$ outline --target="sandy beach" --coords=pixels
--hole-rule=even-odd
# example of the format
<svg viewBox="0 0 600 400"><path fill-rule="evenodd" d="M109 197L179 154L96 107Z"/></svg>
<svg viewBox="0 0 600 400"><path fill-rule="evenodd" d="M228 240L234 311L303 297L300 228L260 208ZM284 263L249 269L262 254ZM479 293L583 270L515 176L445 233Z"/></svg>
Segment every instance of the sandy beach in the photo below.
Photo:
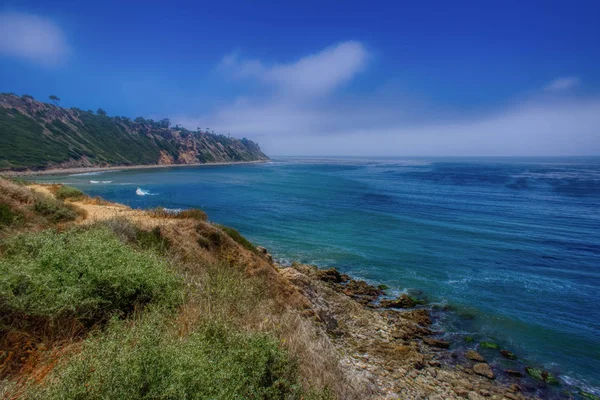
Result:
<svg viewBox="0 0 600 400"><path fill-rule="evenodd" d="M121 166L95 167L60 168L55 168L40 170L8 171L1 171L0 175L12 177L19 176L55 175L66 174L73 174L106 171L125 170L148 169L164 168L185 167L212 166L234 165L245 164L252 164L268 162L270 160L257 160L253 161L229 162L202 163L180 164L161 164L143 165Z"/></svg>

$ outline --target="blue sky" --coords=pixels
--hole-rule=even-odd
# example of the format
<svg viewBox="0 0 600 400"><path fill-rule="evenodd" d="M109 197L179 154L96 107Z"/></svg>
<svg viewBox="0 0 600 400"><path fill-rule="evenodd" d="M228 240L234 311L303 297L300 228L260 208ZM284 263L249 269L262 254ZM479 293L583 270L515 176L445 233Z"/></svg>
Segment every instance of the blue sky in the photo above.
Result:
<svg viewBox="0 0 600 400"><path fill-rule="evenodd" d="M166 117L193 129L198 126L257 140L269 154L344 155L565 155L600 154L600 3L596 1L351 2L304 1L300 2L143 2L31 1L4 1L0 9L0 91L30 94L41 100L54 93L62 99L62 105L94 110L101 106L111 115Z"/></svg>

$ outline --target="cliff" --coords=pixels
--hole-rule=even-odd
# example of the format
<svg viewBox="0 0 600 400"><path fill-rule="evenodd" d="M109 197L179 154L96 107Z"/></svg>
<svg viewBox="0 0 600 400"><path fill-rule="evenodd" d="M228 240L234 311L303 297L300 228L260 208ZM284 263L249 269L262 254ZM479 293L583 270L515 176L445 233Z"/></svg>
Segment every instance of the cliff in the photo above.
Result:
<svg viewBox="0 0 600 400"><path fill-rule="evenodd" d="M167 118L157 122L141 118L111 117L101 110L96 113L75 108L68 109L34 100L31 96L20 97L13 94L0 94L0 170L39 170L53 168L97 167L143 165L168 165L225 162L240 162L269 160L257 144L245 138L239 139L203 132L193 132L181 127L171 127Z"/></svg>
<svg viewBox="0 0 600 400"><path fill-rule="evenodd" d="M255 247L235 230L210 222L200 209L169 213L161 209L138 210L86 196L76 189L58 185L26 185L0 178L0 301L0 398L38 399L105 398L141 399L151 397L189 398L336 399L415 399L526 400L535 387L519 373L520 378L501 375L501 366L486 363L487 349L465 349L441 339L429 307L405 295L386 301L385 287L376 287L343 274L297 263L287 266L276 263L264 248Z"/></svg>

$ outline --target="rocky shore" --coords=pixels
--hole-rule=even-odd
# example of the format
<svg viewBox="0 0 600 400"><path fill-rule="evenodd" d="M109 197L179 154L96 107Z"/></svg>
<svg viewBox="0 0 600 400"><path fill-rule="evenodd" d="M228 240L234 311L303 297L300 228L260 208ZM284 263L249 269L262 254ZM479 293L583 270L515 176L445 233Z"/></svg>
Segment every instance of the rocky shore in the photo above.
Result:
<svg viewBox="0 0 600 400"><path fill-rule="evenodd" d="M518 400L539 397L545 386L557 383L555 377L546 371L522 366L517 370L503 369L499 366L490 364L477 350L481 348L498 347L492 343L470 343L464 348L442 339L443 333L435 330L432 323L432 313L424 302L404 294L394 299L386 297L384 285L377 287L340 273L334 269L321 270L316 267L297 263L287 266L275 264L283 276L308 299L310 305L302 313L318 322L334 344L342 358L345 370L352 375L351 380L354 384L366 386L374 398L429 399L433 400L450 399L503 399ZM508 359L517 357L508 350L497 348L498 353ZM525 380L537 379L539 384L533 385Z"/></svg>

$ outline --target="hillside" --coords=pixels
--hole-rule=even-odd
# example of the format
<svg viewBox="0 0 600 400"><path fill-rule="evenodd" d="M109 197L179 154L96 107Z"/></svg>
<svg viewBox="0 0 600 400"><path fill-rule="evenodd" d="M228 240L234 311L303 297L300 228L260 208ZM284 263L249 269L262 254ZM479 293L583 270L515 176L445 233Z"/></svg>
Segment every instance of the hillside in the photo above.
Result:
<svg viewBox="0 0 600 400"><path fill-rule="evenodd" d="M202 210L192 209L170 214L163 209L139 210L87 196L75 188L58 185L29 185L0 178L0 393L0 398L21 399L293 399L297 400L370 399L415 399L526 400L528 391L537 389L532 379L539 379L542 386L556 381L548 372L511 363L512 376L501 375L504 366L489 364L484 360L500 350L491 343L467 343L467 347L442 340L435 324L435 314L423 301L404 295L392 300L383 287L376 287L330 269L326 270L303 264L279 265L263 247L255 247L234 229L211 222ZM525 372L533 377L525 381Z"/></svg>
<svg viewBox="0 0 600 400"><path fill-rule="evenodd" d="M268 159L256 143L246 139L238 139L206 132L193 132L179 126L172 128L167 118L157 122L139 117L134 120L124 117L111 117L101 110L95 112L73 108L69 109L38 101L29 96L20 97L13 94L0 94L0 170L14 170L58 168L145 165L158 165L256 161Z"/></svg>

